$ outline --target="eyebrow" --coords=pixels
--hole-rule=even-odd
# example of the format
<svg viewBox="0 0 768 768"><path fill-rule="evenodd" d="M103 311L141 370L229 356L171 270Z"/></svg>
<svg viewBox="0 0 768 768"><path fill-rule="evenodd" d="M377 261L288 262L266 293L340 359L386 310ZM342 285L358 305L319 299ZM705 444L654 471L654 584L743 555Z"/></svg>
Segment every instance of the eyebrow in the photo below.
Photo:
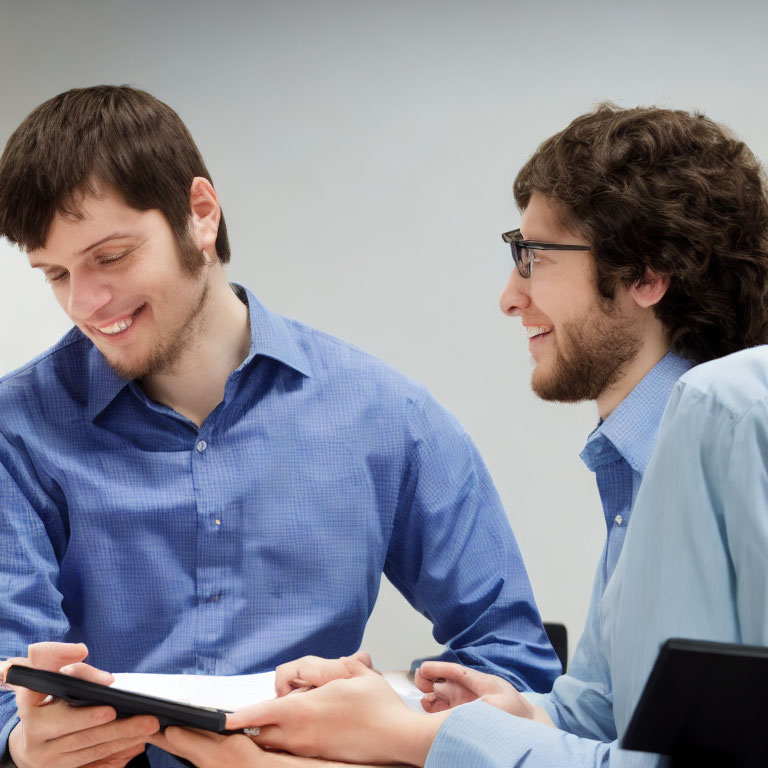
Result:
<svg viewBox="0 0 768 768"><path fill-rule="evenodd" d="M88 246L81 251L76 255L83 255L97 247L103 244L112 240L118 239L129 236L127 233L115 232Z"/></svg>
<svg viewBox="0 0 768 768"><path fill-rule="evenodd" d="M91 244L75 255L81 256L84 255L95 248L108 242L130 236L130 233L119 232L115 232ZM31 268L44 268L50 266L50 264L44 262L30 263Z"/></svg>

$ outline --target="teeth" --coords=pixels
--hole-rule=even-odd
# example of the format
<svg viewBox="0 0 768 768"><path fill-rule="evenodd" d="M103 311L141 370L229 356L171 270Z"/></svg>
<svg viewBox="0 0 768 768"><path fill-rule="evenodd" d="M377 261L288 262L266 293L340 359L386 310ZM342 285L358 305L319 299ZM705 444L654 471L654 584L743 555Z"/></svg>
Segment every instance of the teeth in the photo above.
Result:
<svg viewBox="0 0 768 768"><path fill-rule="evenodd" d="M105 334L110 335L116 334L127 329L133 322L131 317L127 317L119 320L108 326L100 327L98 330Z"/></svg>
<svg viewBox="0 0 768 768"><path fill-rule="evenodd" d="M546 333L552 329L541 326L526 326L525 330L528 340L539 335Z"/></svg>

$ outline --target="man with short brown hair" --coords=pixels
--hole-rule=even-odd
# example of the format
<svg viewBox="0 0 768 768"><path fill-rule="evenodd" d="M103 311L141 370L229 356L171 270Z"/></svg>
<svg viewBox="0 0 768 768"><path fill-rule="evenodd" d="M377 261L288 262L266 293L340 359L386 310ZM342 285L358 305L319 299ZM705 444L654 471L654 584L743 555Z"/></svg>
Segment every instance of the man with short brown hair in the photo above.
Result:
<svg viewBox="0 0 768 768"><path fill-rule="evenodd" d="M301 654L339 655L357 650L384 572L415 608L430 618L447 657L506 675L520 688L548 690L559 666L541 624L518 548L489 475L468 435L425 389L352 346L266 310L246 288L229 285L223 266L230 256L218 197L198 150L175 111L148 94L126 87L102 86L65 92L38 107L12 135L0 160L0 234L23 247L76 327L51 349L0 381L0 584L1 655L23 656L32 642L65 640L77 644L34 656L55 669L84 659L105 670L222 675L264 671ZM6 742L17 768L123 765L140 752L158 721L146 717L115 721L111 708L75 709L24 690L0 695L0 753ZM177 759L153 749L151 766L179 765Z"/></svg>

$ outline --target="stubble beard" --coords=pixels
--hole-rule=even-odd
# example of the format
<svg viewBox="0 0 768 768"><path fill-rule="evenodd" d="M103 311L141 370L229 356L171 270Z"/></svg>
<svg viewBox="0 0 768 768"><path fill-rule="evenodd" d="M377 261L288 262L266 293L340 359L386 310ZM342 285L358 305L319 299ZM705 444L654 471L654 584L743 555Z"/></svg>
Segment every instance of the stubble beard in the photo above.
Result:
<svg viewBox="0 0 768 768"><path fill-rule="evenodd" d="M620 379L627 363L634 359L641 347L641 341L632 332L633 321L619 315L610 300L601 300L602 304L581 321L564 323L559 332L560 343L551 369L548 373L540 372L538 368L533 371L531 378L531 388L542 400L571 403L596 399L610 388Z"/></svg>
<svg viewBox="0 0 768 768"><path fill-rule="evenodd" d="M158 340L154 348L144 360L128 361L110 360L105 356L107 363L122 378L128 380L140 379L153 375L172 373L178 363L193 345L205 320L210 291L207 279L202 284L199 294L187 315L178 327Z"/></svg>

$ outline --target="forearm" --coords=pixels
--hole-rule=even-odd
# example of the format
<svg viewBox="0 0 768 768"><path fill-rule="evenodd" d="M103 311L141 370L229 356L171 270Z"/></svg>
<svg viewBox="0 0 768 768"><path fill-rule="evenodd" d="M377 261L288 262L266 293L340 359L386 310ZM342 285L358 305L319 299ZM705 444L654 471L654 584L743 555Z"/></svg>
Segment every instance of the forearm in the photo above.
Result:
<svg viewBox="0 0 768 768"><path fill-rule="evenodd" d="M436 736L425 764L425 768L464 768L468 765L479 768L603 768L655 768L662 764L663 758L649 754L627 752L619 749L617 742L608 743L578 737L569 733L510 715L481 702L475 702L452 711Z"/></svg>

